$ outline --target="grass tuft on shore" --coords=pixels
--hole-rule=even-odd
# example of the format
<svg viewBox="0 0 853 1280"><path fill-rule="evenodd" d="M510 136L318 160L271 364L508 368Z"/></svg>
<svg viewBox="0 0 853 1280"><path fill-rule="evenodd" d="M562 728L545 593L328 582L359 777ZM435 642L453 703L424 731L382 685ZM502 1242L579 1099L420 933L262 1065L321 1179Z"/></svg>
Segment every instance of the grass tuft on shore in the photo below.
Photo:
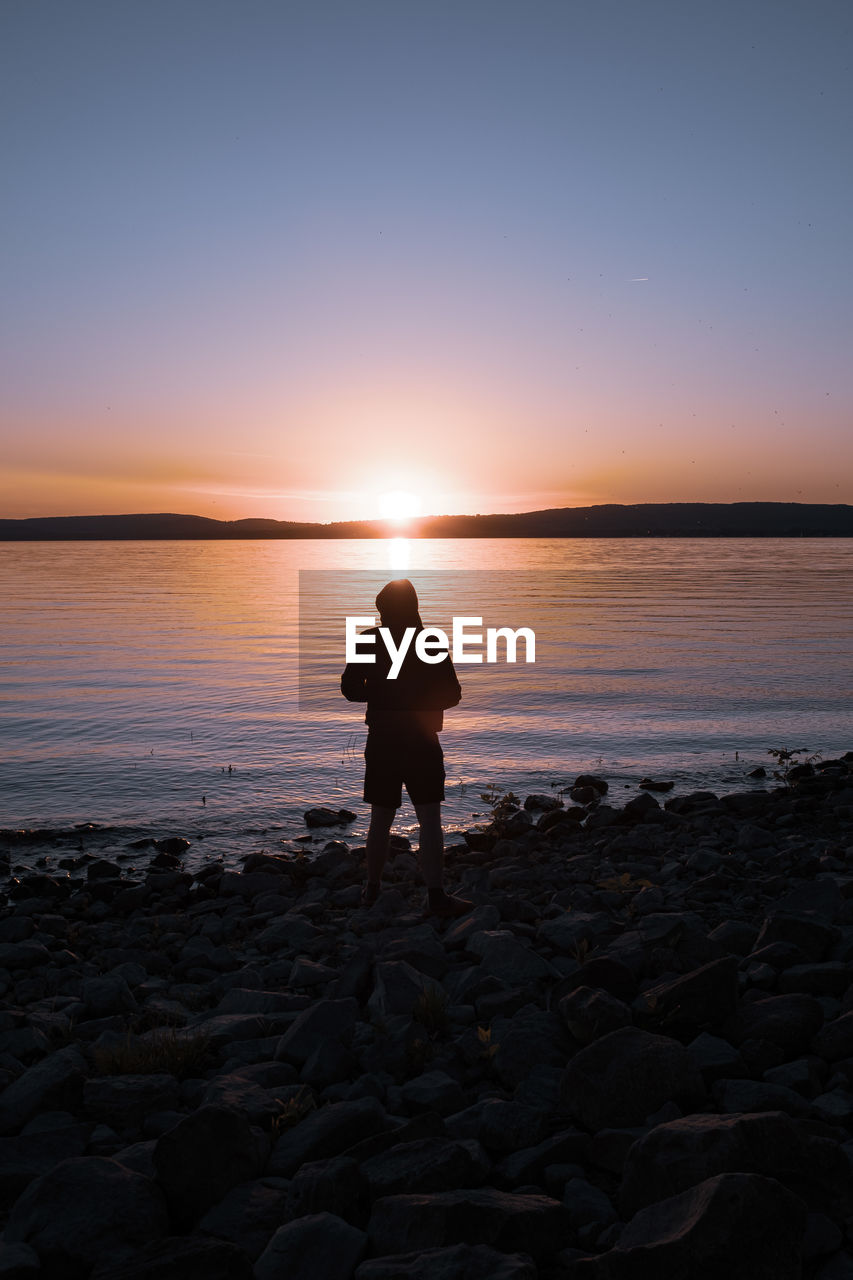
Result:
<svg viewBox="0 0 853 1280"><path fill-rule="evenodd" d="M142 1038L128 1032L121 1042L106 1046L96 1046L92 1052L93 1067L98 1075L169 1074L180 1080L199 1074L207 1063L211 1045L210 1035L204 1032L189 1034L182 1029L168 1028Z"/></svg>

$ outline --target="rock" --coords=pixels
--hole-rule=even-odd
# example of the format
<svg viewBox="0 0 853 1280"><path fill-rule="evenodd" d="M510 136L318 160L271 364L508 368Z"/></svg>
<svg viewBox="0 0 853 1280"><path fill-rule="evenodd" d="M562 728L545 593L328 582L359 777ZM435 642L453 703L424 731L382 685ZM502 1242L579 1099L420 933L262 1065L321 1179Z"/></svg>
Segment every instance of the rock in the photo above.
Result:
<svg viewBox="0 0 853 1280"><path fill-rule="evenodd" d="M244 1116L228 1109L209 1105L199 1108L158 1139L153 1156L158 1182L164 1192L174 1223L189 1226L237 1184L257 1178L263 1170L268 1148L267 1140L259 1130L252 1128Z"/></svg>
<svg viewBox="0 0 853 1280"><path fill-rule="evenodd" d="M602 1228L616 1221L617 1214L608 1196L599 1188L593 1185L583 1178L573 1177L566 1182L564 1190L563 1203L567 1209L572 1227L576 1229L595 1223Z"/></svg>
<svg viewBox="0 0 853 1280"><path fill-rule="evenodd" d="M798 1093L783 1085L762 1081L720 1079L712 1087L712 1095L719 1110L724 1113L751 1113L765 1111L784 1111L795 1116L807 1115L810 1109L808 1102Z"/></svg>
<svg viewBox="0 0 853 1280"><path fill-rule="evenodd" d="M524 802L524 808L527 810L537 810L548 812L562 807L562 801L557 797L552 795L536 794L532 794L527 796Z"/></svg>
<svg viewBox="0 0 853 1280"><path fill-rule="evenodd" d="M34 1280L41 1272L41 1264L37 1253L27 1245L21 1244L0 1244L0 1280Z"/></svg>
<svg viewBox="0 0 853 1280"><path fill-rule="evenodd" d="M461 1244L445 1248L431 1249L370 1260L362 1263L356 1271L355 1280L536 1280L538 1272L535 1264L530 1257L520 1253L507 1254L482 1245L473 1246Z"/></svg>
<svg viewBox="0 0 853 1280"><path fill-rule="evenodd" d="M509 1100L491 1098L485 1100L481 1114L478 1136L484 1147L497 1155L516 1152L531 1144L537 1144L545 1139L551 1128L550 1117L548 1112L515 1099Z"/></svg>
<svg viewBox="0 0 853 1280"><path fill-rule="evenodd" d="M755 943L755 950L774 942L782 942L794 944L810 962L822 961L839 936L837 927L826 923L814 916L803 913L783 912L779 911L765 918Z"/></svg>
<svg viewBox="0 0 853 1280"><path fill-rule="evenodd" d="M853 1200L853 1175L843 1152L831 1139L815 1135L784 1113L722 1115L708 1114L691 1115L658 1126L638 1139L627 1154L619 1203L626 1218L655 1201L664 1199L723 1172L757 1173L776 1178L807 1204L846 1215Z"/></svg>
<svg viewBox="0 0 853 1280"><path fill-rule="evenodd" d="M302 1217L279 1228L255 1264L254 1274L255 1280L318 1280L322 1277L346 1280L353 1275L366 1250L367 1235L329 1212Z"/></svg>
<svg viewBox="0 0 853 1280"><path fill-rule="evenodd" d="M283 1187L271 1187L263 1181L254 1181L233 1188L216 1204L208 1210L199 1222L199 1232L235 1244L254 1262L264 1250L275 1230L284 1220L284 1208L287 1202L288 1190Z"/></svg>
<svg viewBox="0 0 853 1280"><path fill-rule="evenodd" d="M467 944L468 950L481 957L480 968L483 974L490 974L503 981L526 983L557 976L555 970L541 955L518 940L510 930L486 930L472 935Z"/></svg>
<svg viewBox="0 0 853 1280"><path fill-rule="evenodd" d="M810 1261L836 1252L843 1242L844 1237L839 1227L823 1214L819 1213L808 1213L802 1248L804 1261Z"/></svg>
<svg viewBox="0 0 853 1280"><path fill-rule="evenodd" d="M747 1040L773 1042L791 1058L805 1052L823 1023L823 1009L815 998L805 994L794 993L764 998L741 1006L740 1011L723 1027L723 1036L739 1047Z"/></svg>
<svg viewBox="0 0 853 1280"><path fill-rule="evenodd" d="M35 941L27 941L15 943L0 943L0 969L15 971L40 967L50 962L50 953L43 943Z"/></svg>
<svg viewBox="0 0 853 1280"><path fill-rule="evenodd" d="M576 1040L585 1044L623 1026L631 1025L631 1011L622 1001L604 991L584 986L580 986L560 1000L558 1006L559 1012L567 1028Z"/></svg>
<svg viewBox="0 0 853 1280"><path fill-rule="evenodd" d="M123 1263L112 1260L99 1264L91 1275L91 1280L253 1280L252 1260L239 1248L229 1242L193 1237L169 1237L146 1246L130 1261Z"/></svg>
<svg viewBox="0 0 853 1280"><path fill-rule="evenodd" d="M489 1171L489 1161L479 1143L472 1139L455 1141L441 1138L428 1138L400 1144L365 1161L361 1166L360 1172L368 1187L372 1201L388 1195L425 1193L458 1188L476 1187L482 1183Z"/></svg>
<svg viewBox="0 0 853 1280"><path fill-rule="evenodd" d="M812 1045L813 1052L828 1062L833 1062L843 1058L853 1058L853 1011L845 1013L823 1026L815 1036Z"/></svg>
<svg viewBox="0 0 853 1280"><path fill-rule="evenodd" d="M589 1136L575 1129L565 1129L533 1146L517 1150L503 1159L497 1168L503 1184L510 1187L541 1183L546 1168L552 1165L570 1163L585 1159L589 1148Z"/></svg>
<svg viewBox="0 0 853 1280"><path fill-rule="evenodd" d="M575 780L574 787L588 787L593 789L600 795L607 794L609 787L607 781L595 775L591 775L581 774Z"/></svg>
<svg viewBox="0 0 853 1280"><path fill-rule="evenodd" d="M338 977L338 971L327 965L310 960L299 956L294 962L288 980L288 987L292 990L308 990L325 985Z"/></svg>
<svg viewBox="0 0 853 1280"><path fill-rule="evenodd" d="M630 968L608 955L595 956L585 959L578 976L585 986L605 991L625 1003L632 1001L636 993L636 979Z"/></svg>
<svg viewBox="0 0 853 1280"><path fill-rule="evenodd" d="M578 824L586 817L586 810L580 807L571 807L567 809L556 809L543 813L536 822L536 829L543 834L553 830Z"/></svg>
<svg viewBox="0 0 853 1280"><path fill-rule="evenodd" d="M670 1099L686 1106L692 1106L703 1099L705 1091L699 1070L685 1048L675 1040L631 1027L625 1027L614 1031L579 1051L566 1067L562 1083L562 1098L570 1114L592 1132L608 1127L632 1126L639 1123Z"/></svg>
<svg viewBox="0 0 853 1280"><path fill-rule="evenodd" d="M275 1052L275 1060L289 1062L299 1067L303 1065L318 1046L331 1038L340 1043L349 1042L359 1011L358 1002L354 997L337 1000L319 1000L301 1012L281 1038Z"/></svg>
<svg viewBox="0 0 853 1280"><path fill-rule="evenodd" d="M214 1078L205 1088L201 1100L201 1104L227 1108L245 1113L251 1123L268 1129L272 1121L282 1113L288 1099L305 1092L303 1087L291 1083L267 1089L241 1074L234 1073Z"/></svg>
<svg viewBox="0 0 853 1280"><path fill-rule="evenodd" d="M830 1091L816 1095L811 1102L811 1110L813 1115L831 1125L843 1125L849 1128L853 1125L853 1095L848 1089L836 1088Z"/></svg>
<svg viewBox="0 0 853 1280"><path fill-rule="evenodd" d="M709 1086L716 1080L722 1078L738 1078L748 1074L745 1064L738 1050L726 1040L702 1031L688 1046L688 1051L701 1072L705 1085Z"/></svg>
<svg viewBox="0 0 853 1280"><path fill-rule="evenodd" d="M426 1072L403 1084L402 1089L403 1100L411 1111L433 1111L443 1116L450 1115L464 1106L464 1093L459 1083L445 1072L435 1070Z"/></svg>
<svg viewBox="0 0 853 1280"><path fill-rule="evenodd" d="M653 1024L662 1024L674 1032L694 1032L710 1027L717 1027L733 1016L737 1008L738 990L738 962L735 956L729 956L708 963L678 978L657 985L644 991L637 999L635 1008L641 1008L646 1019Z"/></svg>
<svg viewBox="0 0 853 1280"><path fill-rule="evenodd" d="M69 1124L57 1129L31 1133L0 1139L0 1205L5 1207L14 1202L27 1186L37 1178L49 1172L62 1160L82 1156L85 1152L91 1126L87 1124Z"/></svg>
<svg viewBox="0 0 853 1280"><path fill-rule="evenodd" d="M491 1047L497 1048L492 1061L495 1072L501 1082L508 1088L515 1088L525 1081L535 1066L563 1066L572 1050L569 1039L559 1014L540 1010L527 1004L510 1018L495 1018L491 1027Z"/></svg>
<svg viewBox="0 0 853 1280"><path fill-rule="evenodd" d="M4 1135L18 1131L38 1111L58 1109L76 1111L80 1103L87 1066L84 1058L76 1047L69 1046L53 1053L27 1070L0 1094L0 1134Z"/></svg>
<svg viewBox="0 0 853 1280"><path fill-rule="evenodd" d="M621 1232L616 1247L597 1258L578 1262L571 1274L581 1280L617 1280L639 1280L648 1276L688 1277L692 1280L770 1280L801 1280L801 1255L806 1213L802 1203L773 1178L747 1173L724 1173L704 1181L691 1189L640 1211Z"/></svg>
<svg viewBox="0 0 853 1280"><path fill-rule="evenodd" d="M645 791L642 795L633 798L626 803L623 808L623 814L626 819L641 820L651 813L660 813L660 805L649 792Z"/></svg>
<svg viewBox="0 0 853 1280"><path fill-rule="evenodd" d="M774 1084L779 1084L796 1091L806 1098L812 1099L820 1093L827 1073L826 1065L819 1057L810 1055L766 1070L763 1079Z"/></svg>
<svg viewBox="0 0 853 1280"><path fill-rule="evenodd" d="M283 1177L292 1177L301 1164L338 1155L365 1139L389 1127L385 1111L377 1099L369 1097L351 1101L329 1104L309 1114L293 1127L282 1133L272 1150L267 1169L268 1174Z"/></svg>
<svg viewBox="0 0 853 1280"><path fill-rule="evenodd" d="M167 1234L168 1218L162 1194L155 1184L112 1160L93 1156L63 1160L50 1172L31 1184L12 1208L5 1233L7 1243L26 1243L36 1251L41 1261L43 1280L73 1280L88 1273L104 1254L120 1259L130 1256L134 1250Z"/></svg>
<svg viewBox="0 0 853 1280"><path fill-rule="evenodd" d="M157 1178L153 1157L156 1139L151 1139L132 1144L118 1151L111 1157L130 1170L153 1180Z"/></svg>
<svg viewBox="0 0 853 1280"><path fill-rule="evenodd" d="M486 1098L447 1119L447 1128L455 1137L476 1138L490 1151L500 1154L516 1151L527 1144L539 1142L548 1133L548 1114L515 1101L493 1098Z"/></svg>
<svg viewBox="0 0 853 1280"><path fill-rule="evenodd" d="M308 828L317 828L327 826L347 825L355 819L356 813L343 808L336 810L321 806L310 809L304 812L304 819Z"/></svg>
<svg viewBox="0 0 853 1280"><path fill-rule="evenodd" d="M387 1018L403 1014L412 1016L415 1004L422 995L427 985L425 976L405 961L381 961L374 966L374 989L367 1002L368 1011L371 1017Z"/></svg>
<svg viewBox="0 0 853 1280"><path fill-rule="evenodd" d="M831 961L822 963L791 966L779 975L779 993L796 992L803 992L816 995L826 995L841 996L849 986L850 966L842 961Z"/></svg>
<svg viewBox="0 0 853 1280"><path fill-rule="evenodd" d="M168 837L166 838L154 840L154 846L161 852L175 856L179 856L191 847L191 843L188 839L181 837Z"/></svg>
<svg viewBox="0 0 853 1280"><path fill-rule="evenodd" d="M366 1214L362 1205L364 1185L360 1179L358 1161L349 1156L338 1156L324 1160L310 1161L300 1166L287 1189L284 1221L322 1212L327 1212L360 1226Z"/></svg>
<svg viewBox="0 0 853 1280"><path fill-rule="evenodd" d="M309 1006L309 998L287 992L246 989L239 987L232 987L225 994L214 1011L216 1015L233 1014L247 1014L262 1015L289 1012L300 1012Z"/></svg>
<svg viewBox="0 0 853 1280"><path fill-rule="evenodd" d="M638 785L639 789L658 792L665 792L674 788L674 781L657 781L647 778L643 778Z"/></svg>
<svg viewBox="0 0 853 1280"><path fill-rule="evenodd" d="M83 1105L86 1115L117 1130L141 1128L146 1115L152 1112L178 1110L180 1097L180 1087L176 1077L166 1074L130 1075L97 1078L86 1081L83 1092Z"/></svg>
<svg viewBox="0 0 853 1280"><path fill-rule="evenodd" d="M753 925L739 920L726 920L709 932L708 939L724 947L726 951L742 956L748 955L754 948L758 930Z"/></svg>
<svg viewBox="0 0 853 1280"><path fill-rule="evenodd" d="M593 1166L621 1176L623 1172L629 1152L635 1143L649 1131L647 1125L601 1129L588 1139L587 1160Z"/></svg>
<svg viewBox="0 0 853 1280"><path fill-rule="evenodd" d="M552 1257L570 1238L568 1211L557 1201L543 1195L520 1195L484 1188L477 1190L458 1190L425 1195L395 1195L381 1198L374 1204L367 1230L372 1251L377 1254L407 1253L412 1251L461 1243L485 1244L505 1253L524 1252L537 1261Z"/></svg>
<svg viewBox="0 0 853 1280"><path fill-rule="evenodd" d="M138 1012L138 1004L125 980L116 974L109 974L102 977L94 977L83 981L81 994L89 1017L96 1018L106 1017L115 1014Z"/></svg>

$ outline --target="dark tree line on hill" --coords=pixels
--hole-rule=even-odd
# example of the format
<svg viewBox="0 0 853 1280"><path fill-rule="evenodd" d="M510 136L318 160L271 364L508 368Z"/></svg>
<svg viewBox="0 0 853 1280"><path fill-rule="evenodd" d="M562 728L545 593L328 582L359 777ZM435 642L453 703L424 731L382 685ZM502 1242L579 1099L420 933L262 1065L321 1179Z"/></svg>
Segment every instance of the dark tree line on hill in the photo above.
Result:
<svg viewBox="0 0 853 1280"><path fill-rule="evenodd" d="M765 502L743 502L730 504L694 503L608 505L551 509L526 513L423 517L398 529L383 520L338 522L325 524L257 519L223 521L199 516L175 514L141 514L0 519L0 540L111 540L326 539L387 537L395 531L413 536L457 538L534 537L853 537L853 506Z"/></svg>

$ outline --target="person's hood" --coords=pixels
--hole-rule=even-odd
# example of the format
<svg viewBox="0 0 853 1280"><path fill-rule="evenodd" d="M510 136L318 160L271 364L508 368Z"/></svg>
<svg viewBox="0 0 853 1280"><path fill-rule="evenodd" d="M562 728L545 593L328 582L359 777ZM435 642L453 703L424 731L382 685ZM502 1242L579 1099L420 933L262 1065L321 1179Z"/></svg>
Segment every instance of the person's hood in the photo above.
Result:
<svg viewBox="0 0 853 1280"><path fill-rule="evenodd" d="M416 590L411 582L405 578L389 582L376 596L376 606L379 611L381 625L387 627L395 638L401 635L407 627L413 626L419 630L423 627L419 612L419 604Z"/></svg>

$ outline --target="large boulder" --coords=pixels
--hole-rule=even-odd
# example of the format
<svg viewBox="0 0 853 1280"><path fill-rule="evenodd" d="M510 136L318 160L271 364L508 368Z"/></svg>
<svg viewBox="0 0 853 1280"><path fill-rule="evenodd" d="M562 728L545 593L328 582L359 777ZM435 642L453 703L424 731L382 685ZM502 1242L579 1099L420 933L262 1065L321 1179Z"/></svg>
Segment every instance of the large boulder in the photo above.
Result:
<svg viewBox="0 0 853 1280"><path fill-rule="evenodd" d="M813 1052L830 1063L843 1058L853 1058L853 1011L847 1011L822 1027L815 1037L812 1046Z"/></svg>
<svg viewBox="0 0 853 1280"><path fill-rule="evenodd" d="M456 1141L439 1138L427 1138L398 1145L363 1162L360 1172L369 1190L371 1200L394 1194L407 1193L411 1194L478 1186L488 1174L489 1162L482 1147L474 1139Z"/></svg>
<svg viewBox="0 0 853 1280"><path fill-rule="evenodd" d="M238 1247L225 1241L195 1236L181 1237L172 1236L147 1245L125 1263L111 1258L98 1264L89 1280L255 1280L251 1259Z"/></svg>
<svg viewBox="0 0 853 1280"><path fill-rule="evenodd" d="M814 915L805 912L777 911L764 920L753 948L754 952L776 942L790 943L797 947L809 961L816 962L822 961L839 936L838 928Z"/></svg>
<svg viewBox="0 0 853 1280"><path fill-rule="evenodd" d="M738 1047L748 1040L771 1042L791 1058L807 1051L811 1041L821 1027L824 1019L823 1007L815 997L800 993L781 994L742 1004L736 1015L727 1022L721 1034Z"/></svg>
<svg viewBox="0 0 853 1280"><path fill-rule="evenodd" d="M319 1047L330 1040L344 1045L350 1042L359 1010L358 1001L353 997L341 999L317 1001L301 1012L280 1039L275 1054L276 1060L302 1067Z"/></svg>
<svg viewBox="0 0 853 1280"><path fill-rule="evenodd" d="M83 1104L86 1115L117 1130L140 1128L147 1114L155 1112L175 1111L179 1108L180 1086L176 1078L168 1074L148 1074L97 1078L86 1081L83 1093Z"/></svg>
<svg viewBox="0 0 853 1280"><path fill-rule="evenodd" d="M85 1151L92 1127L90 1124L69 1124L57 1128L0 1139L0 1206L5 1207L13 1203L29 1184L52 1169L62 1160L82 1156ZM4 1275L0 1268L0 1280Z"/></svg>
<svg viewBox="0 0 853 1280"><path fill-rule="evenodd" d="M578 1260L571 1271L573 1280L648 1280L648 1276L683 1280L802 1280L802 1245L807 1213L801 1201L774 1179L747 1173L724 1173L640 1211L623 1230L615 1247L600 1257Z"/></svg>
<svg viewBox="0 0 853 1280"><path fill-rule="evenodd" d="M650 1204L676 1194L722 1172L758 1173L777 1179L816 1210L828 1206L843 1218L853 1207L853 1173L840 1145L826 1137L818 1136L783 1113L778 1111L733 1115L700 1114L683 1117L655 1127L630 1147L624 1169L620 1203L626 1218Z"/></svg>
<svg viewBox="0 0 853 1280"><path fill-rule="evenodd" d="M521 1008L511 1018L499 1017L492 1021L490 1046L496 1049L493 1062L495 1072L504 1087L513 1089L525 1080L536 1065L563 1067L571 1053L571 1040L558 1013L539 1009L528 1004Z"/></svg>
<svg viewBox="0 0 853 1280"><path fill-rule="evenodd" d="M416 1003L424 993L427 983L426 976L404 960L393 960L376 963L374 971L374 987L366 1005L371 1017L385 1019L399 1015L412 1016Z"/></svg>
<svg viewBox="0 0 853 1280"><path fill-rule="evenodd" d="M631 1011L624 1002L604 991L586 986L579 986L559 1000L558 1008L563 1021L575 1040L585 1044L623 1026L630 1025L632 1020Z"/></svg>
<svg viewBox="0 0 853 1280"><path fill-rule="evenodd" d="M458 1190L426 1195L397 1195L381 1198L374 1204L368 1228L372 1252L376 1254L408 1253L414 1250L462 1243L490 1245L502 1252L528 1254L538 1261L550 1257L572 1240L568 1211L557 1201L547 1196L514 1194L483 1187L477 1190Z"/></svg>
<svg viewBox="0 0 853 1280"><path fill-rule="evenodd" d="M530 1256L518 1253L507 1254L483 1245L459 1245L373 1259L362 1263L356 1271L355 1280L535 1280L539 1271Z"/></svg>
<svg viewBox="0 0 853 1280"><path fill-rule="evenodd" d="M592 1133L604 1128L638 1125L668 1101L691 1109L704 1100L705 1089L699 1069L685 1047L675 1040L633 1027L623 1027L612 1032L582 1049L571 1060L564 1071L561 1087L562 1100L571 1115Z"/></svg>
<svg viewBox="0 0 853 1280"><path fill-rule="evenodd" d="M95 1263L105 1255L112 1259L126 1259L146 1243L164 1236L168 1229L168 1217L163 1195L155 1183L112 1160L96 1157L82 1157L65 1160L29 1186L12 1208L5 1233L7 1243L26 1243L38 1252L42 1265L41 1280L75 1280L88 1275Z"/></svg>
<svg viewBox="0 0 853 1280"><path fill-rule="evenodd" d="M288 1193L284 1186L267 1185L264 1180L239 1184L231 1190L200 1219L197 1229L200 1233L236 1245L253 1261L260 1255L274 1232L285 1219L285 1207Z"/></svg>
<svg viewBox="0 0 853 1280"><path fill-rule="evenodd" d="M255 1264L254 1280L318 1280L322 1277L337 1278L348 1280L363 1257L367 1247L367 1235L331 1213L321 1213L301 1217L279 1228Z"/></svg>
<svg viewBox="0 0 853 1280"><path fill-rule="evenodd" d="M467 945L469 952L480 956L480 968L484 974L490 974L505 982L526 983L560 976L554 967L536 951L523 943L508 929L483 930L473 935Z"/></svg>
<svg viewBox="0 0 853 1280"><path fill-rule="evenodd" d="M272 1151L267 1170L268 1175L289 1178L293 1176L301 1164L338 1155L378 1132L389 1127L385 1111L377 1099L368 1097L360 1099L327 1105L309 1114L292 1128L285 1131L279 1138Z"/></svg>
<svg viewBox="0 0 853 1280"><path fill-rule="evenodd" d="M644 991L637 999L635 1007L649 1025L665 1025L669 1031L697 1033L705 1028L714 1028L723 1024L736 1013L738 994L738 959L733 956L726 956L703 965L673 980L661 983Z"/></svg>
<svg viewBox="0 0 853 1280"><path fill-rule="evenodd" d="M204 1106L182 1120L157 1141L153 1156L158 1182L164 1191L173 1220L178 1227L190 1226L208 1209L219 1201L232 1187L260 1176L268 1153L268 1141L261 1131L252 1127L244 1116L227 1108Z"/></svg>
<svg viewBox="0 0 853 1280"><path fill-rule="evenodd" d="M40 1110L76 1110L80 1103L87 1066L85 1058L75 1046L68 1046L49 1055L23 1073L0 1094L0 1135L18 1132Z"/></svg>

